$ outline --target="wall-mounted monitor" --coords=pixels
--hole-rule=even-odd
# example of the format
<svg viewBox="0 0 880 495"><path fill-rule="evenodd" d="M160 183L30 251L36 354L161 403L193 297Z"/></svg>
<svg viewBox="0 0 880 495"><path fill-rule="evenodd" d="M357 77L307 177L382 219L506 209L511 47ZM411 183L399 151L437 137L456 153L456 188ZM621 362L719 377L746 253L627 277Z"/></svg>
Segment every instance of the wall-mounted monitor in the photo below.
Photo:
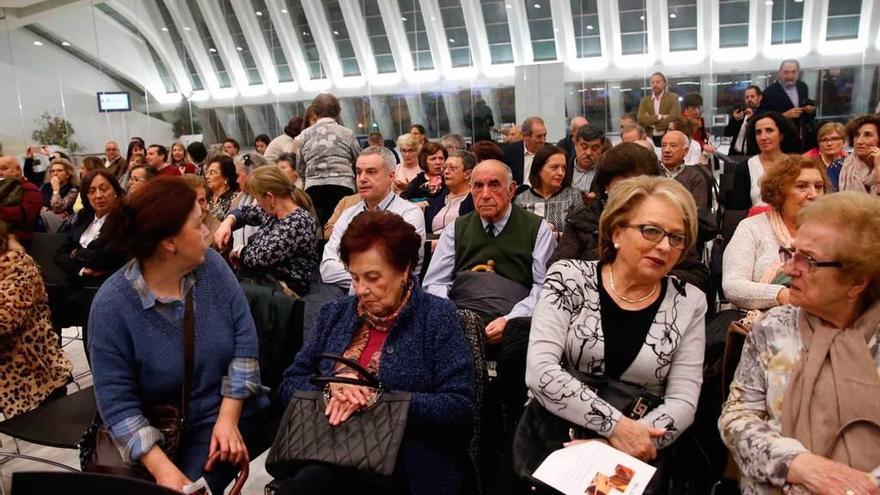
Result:
<svg viewBox="0 0 880 495"><path fill-rule="evenodd" d="M99 112L117 112L131 111L131 101L129 92L98 92L97 94L98 108Z"/></svg>

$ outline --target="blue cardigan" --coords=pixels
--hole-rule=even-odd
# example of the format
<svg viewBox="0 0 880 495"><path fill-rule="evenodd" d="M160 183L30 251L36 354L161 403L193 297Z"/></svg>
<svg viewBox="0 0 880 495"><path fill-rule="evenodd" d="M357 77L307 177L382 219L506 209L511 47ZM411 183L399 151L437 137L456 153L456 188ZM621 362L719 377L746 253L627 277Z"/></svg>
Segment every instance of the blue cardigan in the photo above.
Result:
<svg viewBox="0 0 880 495"><path fill-rule="evenodd" d="M395 473L406 478L411 494L452 494L460 492L466 454L466 444L472 431L474 395L474 373L470 352L459 323L453 302L424 293L416 284L409 302L390 331L383 348L378 379L388 390L413 392L408 421ZM359 324L356 314L356 297L350 296L325 304L317 318L314 330L286 373L279 393L286 406L295 390L316 390L308 379L316 373L313 364L315 357L322 353L343 354ZM333 375L333 363L325 360L321 364L321 374Z"/></svg>
<svg viewBox="0 0 880 495"><path fill-rule="evenodd" d="M125 420L127 425L142 414L142 406L170 402L179 403L183 369L182 332L181 325L172 324L153 307L144 309L138 293L124 274L124 268L114 273L101 287L93 300L89 321L89 342L96 399L101 416L106 424L113 426ZM212 424L216 421L222 399L221 388L233 358L258 358L258 343L255 325L242 290L228 266L216 252L210 249L205 252L206 261L195 270L194 300L195 342L193 380L186 411L186 425L190 427ZM246 401L242 418L268 404L268 398L260 391Z"/></svg>

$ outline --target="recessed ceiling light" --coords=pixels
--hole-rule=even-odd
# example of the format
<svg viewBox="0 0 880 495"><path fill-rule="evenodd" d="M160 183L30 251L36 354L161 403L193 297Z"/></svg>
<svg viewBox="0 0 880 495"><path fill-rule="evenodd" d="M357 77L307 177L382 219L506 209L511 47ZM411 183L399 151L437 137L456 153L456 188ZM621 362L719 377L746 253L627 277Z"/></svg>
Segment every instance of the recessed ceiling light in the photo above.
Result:
<svg viewBox="0 0 880 495"><path fill-rule="evenodd" d="M533 5L535 9L540 9L541 7L541 5L537 3Z"/></svg>
<svg viewBox="0 0 880 495"><path fill-rule="evenodd" d="M62 41L61 44L62 46L67 47L71 46L71 44L70 43L66 41Z"/></svg>
<svg viewBox="0 0 880 495"><path fill-rule="evenodd" d="M189 26L184 26L184 30L187 31L191 31L191 27Z"/></svg>
<svg viewBox="0 0 880 495"><path fill-rule="evenodd" d="M449 38L448 41L450 44L454 44L455 42L454 38Z"/></svg>
<svg viewBox="0 0 880 495"><path fill-rule="evenodd" d="M339 34L339 33L336 29L335 31L334 29L333 34L338 36Z"/></svg>
<svg viewBox="0 0 880 495"><path fill-rule="evenodd" d="M644 21L645 20L645 16L643 14L641 17L640 15L640 20Z"/></svg>
<svg viewBox="0 0 880 495"><path fill-rule="evenodd" d="M592 25L587 25L586 28L588 30L594 30L594 26Z"/></svg>
<svg viewBox="0 0 880 495"><path fill-rule="evenodd" d="M215 53L218 51L214 48L212 47L207 50L211 53Z"/></svg>
<svg viewBox="0 0 880 495"><path fill-rule="evenodd" d="M405 22L408 20L407 17L401 17L401 20Z"/></svg>
<svg viewBox="0 0 880 495"><path fill-rule="evenodd" d="M766 0L765 3L765 5L770 6L774 5L772 0Z"/></svg>
<svg viewBox="0 0 880 495"><path fill-rule="evenodd" d="M669 16L671 19L675 19L677 18L677 14L675 13L670 13Z"/></svg>
<svg viewBox="0 0 880 495"><path fill-rule="evenodd" d="M257 11L255 12L256 16L261 16L263 15L261 11Z"/></svg>
<svg viewBox="0 0 880 495"><path fill-rule="evenodd" d="M437 20L436 19L434 16L430 16L430 20L433 21Z"/></svg>
<svg viewBox="0 0 880 495"><path fill-rule="evenodd" d="M243 50L243 48L239 46L236 46L236 50L240 52L244 51Z"/></svg>
<svg viewBox="0 0 880 495"><path fill-rule="evenodd" d="M509 4L505 4L506 8L508 9L512 9L513 7Z"/></svg>
<svg viewBox="0 0 880 495"><path fill-rule="evenodd" d="M33 45L39 47L43 46L43 43L40 41L33 41Z"/></svg>
<svg viewBox="0 0 880 495"><path fill-rule="evenodd" d="M281 13L283 14L287 14L288 13L287 9L281 9Z"/></svg>
<svg viewBox="0 0 880 495"><path fill-rule="evenodd" d="M161 31L165 32L169 32L169 29L167 27L163 26L161 29Z"/></svg>

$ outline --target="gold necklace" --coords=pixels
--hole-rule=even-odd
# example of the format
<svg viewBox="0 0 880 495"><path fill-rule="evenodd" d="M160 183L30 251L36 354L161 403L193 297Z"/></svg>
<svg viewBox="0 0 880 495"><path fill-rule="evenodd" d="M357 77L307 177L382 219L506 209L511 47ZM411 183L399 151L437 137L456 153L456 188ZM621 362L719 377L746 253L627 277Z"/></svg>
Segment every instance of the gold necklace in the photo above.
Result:
<svg viewBox="0 0 880 495"><path fill-rule="evenodd" d="M609 264L609 276L610 286L614 294L620 299L627 303L631 304L635 304L640 303L646 300L654 295L657 289L657 285L655 285L648 294L640 298L632 300L627 298L616 289L613 272L613 266Z"/></svg>

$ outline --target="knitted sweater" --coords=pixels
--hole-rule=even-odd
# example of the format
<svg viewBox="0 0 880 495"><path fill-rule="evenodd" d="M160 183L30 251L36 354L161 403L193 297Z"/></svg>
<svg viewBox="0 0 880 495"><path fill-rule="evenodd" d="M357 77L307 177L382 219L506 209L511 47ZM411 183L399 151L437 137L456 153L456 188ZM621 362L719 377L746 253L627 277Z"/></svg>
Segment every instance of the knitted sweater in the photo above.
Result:
<svg viewBox="0 0 880 495"><path fill-rule="evenodd" d="M474 375L470 353L453 302L425 293L415 284L410 300L403 309L389 332L383 348L378 378L387 389L394 391L410 391L412 396L407 425L396 467L397 473L405 476L412 494L451 494L460 492L464 466L467 440L471 431L474 400ZM354 295L325 304L317 317L314 329L292 365L286 372L280 390L281 400L287 405L295 390L316 390L308 379L316 373L313 364L315 357L323 353L342 355L360 324L356 314L357 301ZM322 375L333 374L333 363L325 360L320 364Z"/></svg>
<svg viewBox="0 0 880 495"><path fill-rule="evenodd" d="M360 153L361 148L352 131L340 125L330 118L325 118L320 119L300 134L300 150L297 161L297 168L299 175L303 178L305 189L315 186L334 185L346 187L354 191L356 187L354 165Z"/></svg>
<svg viewBox="0 0 880 495"><path fill-rule="evenodd" d="M767 214L760 214L741 221L724 252L722 284L725 296L738 307L745 309L766 309L778 305L777 296L783 285L762 283L758 282L767 269L779 260L779 244L772 228Z"/></svg>
<svg viewBox="0 0 880 495"><path fill-rule="evenodd" d="M130 425L139 423L145 405L179 402L183 374L182 325L174 325L153 307L145 310L138 293L121 269L113 274L101 287L93 301L89 321L89 344L97 403L102 419L116 431L119 424ZM228 266L214 250L205 250L205 262L194 270L195 284L193 288L195 345L192 386L186 407L186 427L214 424L223 398L221 392L233 358L258 358L258 341L254 322L240 286ZM246 401L242 416L246 416L268 404L268 398L260 391ZM252 390L260 387L258 383L245 385Z"/></svg>

